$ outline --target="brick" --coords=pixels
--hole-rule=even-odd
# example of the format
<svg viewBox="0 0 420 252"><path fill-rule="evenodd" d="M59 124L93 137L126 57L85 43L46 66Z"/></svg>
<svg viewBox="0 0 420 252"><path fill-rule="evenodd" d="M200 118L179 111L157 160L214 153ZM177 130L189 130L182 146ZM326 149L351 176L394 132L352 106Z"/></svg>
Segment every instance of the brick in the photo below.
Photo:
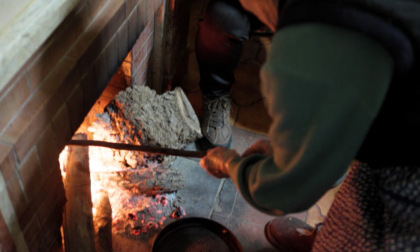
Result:
<svg viewBox="0 0 420 252"><path fill-rule="evenodd" d="M108 67L106 57L106 52L104 51L98 58L94 65L94 69L96 78L96 89L97 93L101 94L107 85L109 81L108 74Z"/></svg>
<svg viewBox="0 0 420 252"><path fill-rule="evenodd" d="M59 205L64 206L64 197L58 198L56 198L52 195L48 195L48 196L44 198L43 202L40 207L38 214L39 214L40 221L43 227L47 227L52 225L56 225L59 227L62 221L62 214L63 214L62 210Z"/></svg>
<svg viewBox="0 0 420 252"><path fill-rule="evenodd" d="M57 141L59 150L63 149L67 143L68 143L72 136L74 132L72 132L70 122L68 111L66 104L63 104L54 116L52 120L52 127L55 137Z"/></svg>
<svg viewBox="0 0 420 252"><path fill-rule="evenodd" d="M107 106L112 100L113 98L107 96L101 95L101 97L97 100L97 104L99 104L94 106L98 106L96 108L100 109L99 111L103 112L103 107ZM104 93L106 91L105 89ZM104 106L101 106L102 105Z"/></svg>
<svg viewBox="0 0 420 252"><path fill-rule="evenodd" d="M132 79L131 76L125 76L125 81L126 79L127 86L131 86Z"/></svg>
<svg viewBox="0 0 420 252"><path fill-rule="evenodd" d="M88 0L80 0L76 6L75 5L74 11L77 13L81 12L83 9L87 9L89 13L89 11Z"/></svg>
<svg viewBox="0 0 420 252"><path fill-rule="evenodd" d="M41 233L40 234L37 238L38 241L42 241L42 243L38 243L39 249L38 251L63 251L62 239L61 234L61 227L63 220L62 214L61 216L53 216L56 218L53 218L49 219L49 221L43 224Z"/></svg>
<svg viewBox="0 0 420 252"><path fill-rule="evenodd" d="M83 92L80 84L78 84L74 89L70 95L70 96L67 102L67 106L70 120L71 128L72 132L76 132L76 131L82 123L87 112L84 110L83 101Z"/></svg>
<svg viewBox="0 0 420 252"><path fill-rule="evenodd" d="M138 14L137 23L137 28L136 33L138 37L143 31L148 22L150 22L150 20L154 19L153 12L149 12L148 7L149 6L151 5L153 1L144 0L140 2L140 3L137 7L137 16ZM144 12L145 8L147 12L145 16Z"/></svg>
<svg viewBox="0 0 420 252"><path fill-rule="evenodd" d="M44 243L38 244L40 240L38 239L36 239L34 243L34 247L40 248L36 251L58 251L60 252L65 250L63 247L62 239L60 230L52 230L45 235L47 235L55 239L49 239L52 241L48 243L48 246L47 246L43 244Z"/></svg>
<svg viewBox="0 0 420 252"><path fill-rule="evenodd" d="M136 31L140 29L137 28L138 22L138 17L137 19L138 14L136 9L130 13L130 14L127 19L128 33L128 47L131 48L132 48L136 41L139 35L140 34Z"/></svg>
<svg viewBox="0 0 420 252"><path fill-rule="evenodd" d="M130 49L130 51L127 55L124 61L126 62L130 62L131 64L132 60L132 52Z"/></svg>
<svg viewBox="0 0 420 252"><path fill-rule="evenodd" d="M138 14L139 18L138 16L139 22L138 20L139 25L143 27L144 28L149 21L153 16L153 11L151 14L148 9L148 5L150 5L151 0L142 0L138 6L137 8Z"/></svg>
<svg viewBox="0 0 420 252"><path fill-rule="evenodd" d="M124 21L125 12L124 7L124 0L113 0L106 6L101 14L94 21L78 42L70 52L70 56L79 60L78 64L82 75L84 75L86 69L89 69L96 60L109 41L116 33Z"/></svg>
<svg viewBox="0 0 420 252"><path fill-rule="evenodd" d="M31 249L34 248L34 251L63 251L63 246L61 245L62 246L59 245L61 241L60 230L42 230L35 241L31 246ZM44 226L43 229L45 229Z"/></svg>
<svg viewBox="0 0 420 252"><path fill-rule="evenodd" d="M53 94L49 100L46 106L46 113L49 115L54 115L57 111L69 98L75 86L79 83L80 83L80 77L78 71L78 70L75 66L71 71L67 77L58 87Z"/></svg>
<svg viewBox="0 0 420 252"><path fill-rule="evenodd" d="M32 215L37 212L38 212L46 197L52 195L57 198L65 197L64 188L62 180L61 171L59 166L58 159L57 159L54 166L44 178L40 180L41 187L36 191L35 196L30 202L27 212ZM31 219L27 219L28 221Z"/></svg>
<svg viewBox="0 0 420 252"><path fill-rule="evenodd" d="M65 39L71 42L71 47L73 47L75 43L79 42L77 40L81 38L84 34L84 32L89 25L90 25L91 21L89 14L89 8L87 4L87 0L83 0L85 1L80 1L80 3L79 4L84 2L85 4L81 6L80 7L80 8L75 15L72 21L71 22L70 27L66 30L66 34L62 36L63 37L59 39Z"/></svg>
<svg viewBox="0 0 420 252"><path fill-rule="evenodd" d="M41 168L43 174L49 174L49 172L57 167L56 163L58 158L58 156L61 151L59 148L58 142L55 138L51 125L48 125L44 131L41 135L36 145L37 152L39 157Z"/></svg>
<svg viewBox="0 0 420 252"><path fill-rule="evenodd" d="M113 38L108 45L106 49L106 54L108 69L108 79L111 79L116 72L117 72L118 68L122 62L119 61L118 52L117 36L114 36Z"/></svg>
<svg viewBox="0 0 420 252"><path fill-rule="evenodd" d="M151 52L153 48L154 42L154 33L153 29L154 23L152 20L147 27L145 35L147 36L146 42L147 50L146 48L147 53Z"/></svg>
<svg viewBox="0 0 420 252"><path fill-rule="evenodd" d="M0 132L6 126L10 119L14 118L13 117L24 103L31 93L30 87L25 74L23 72L5 94L0 97Z"/></svg>
<svg viewBox="0 0 420 252"><path fill-rule="evenodd" d="M57 227L57 223L54 227L46 226L41 226L41 231L38 235L34 243L32 244L31 249L34 247L34 251L63 251L63 247L64 246L60 245L62 241L60 230L60 226ZM59 223L58 222L57 219L55 222Z"/></svg>
<svg viewBox="0 0 420 252"><path fill-rule="evenodd" d="M131 77L132 75L132 63L130 62L124 61L121 66L121 69L125 76Z"/></svg>
<svg viewBox="0 0 420 252"><path fill-rule="evenodd" d="M157 0L159 1L156 1L156 5L155 8L157 9L161 7L161 5L165 4L165 1L161 0ZM189 1L184 1L186 6L187 4L188 6L189 9L191 4ZM175 0L171 1L175 4ZM189 11L188 14L190 14Z"/></svg>
<svg viewBox="0 0 420 252"><path fill-rule="evenodd" d="M15 210L16 215L19 220L22 218L28 205L28 203L25 196L19 180L17 172L15 172L13 176L9 179L7 186L7 190L9 195L9 197Z"/></svg>
<svg viewBox="0 0 420 252"><path fill-rule="evenodd" d="M118 88L119 90L123 90L126 89L127 85L127 84L124 77L126 76L124 74L120 67L113 77L110 81L108 86L112 86Z"/></svg>
<svg viewBox="0 0 420 252"><path fill-rule="evenodd" d="M150 1L147 6L148 10L152 16L153 18L153 15L156 15L156 13L158 10L160 8L163 14L163 11L164 7L158 0L156 1ZM178 8L178 5L180 4L175 5L175 1L168 0L170 1L167 2L173 2L168 4L169 6L170 4L173 9Z"/></svg>
<svg viewBox="0 0 420 252"><path fill-rule="evenodd" d="M160 1L158 0L154 0L156 1L150 1L150 9L152 12L157 11L155 10L159 7L157 6L160 6ZM170 3L173 3L173 0L169 0Z"/></svg>
<svg viewBox="0 0 420 252"><path fill-rule="evenodd" d="M41 200L42 203L37 211L41 225L44 226L48 222L56 222L57 220L61 220L62 212L64 206L66 201L64 187L59 169L57 171L53 170L49 177L52 179L48 187L44 187L40 192L44 191L44 196ZM59 221L59 222L61 226L61 221Z"/></svg>
<svg viewBox="0 0 420 252"><path fill-rule="evenodd" d="M65 200L65 195L64 190L62 184L62 179L60 170L58 160L56 160L56 166L51 170L49 174L42 179L39 180L40 187L35 193L35 197L33 197L27 206L25 211L23 215L19 219L19 223L21 227L26 227L30 222L34 216L39 217L39 210L44 203L45 199L51 195L56 198L61 200Z"/></svg>
<svg viewBox="0 0 420 252"><path fill-rule="evenodd" d="M97 91L96 86L96 76L93 67L87 71L86 75L82 78L81 82L81 86L83 93L83 99L84 111L90 111L91 107L95 104L96 99L99 97L100 93Z"/></svg>
<svg viewBox="0 0 420 252"><path fill-rule="evenodd" d="M90 15L93 20L98 14L110 1L111 0L88 0L90 11Z"/></svg>
<svg viewBox="0 0 420 252"><path fill-rule="evenodd" d="M86 76L86 70L91 68L93 66L100 54L104 45L102 45L99 39L96 39L86 51L87 52L79 57L80 58L74 57L79 60L78 61L77 66L78 67L82 77L84 77L85 74Z"/></svg>
<svg viewBox="0 0 420 252"><path fill-rule="evenodd" d="M109 11L101 15L106 15L110 18L107 24L104 28L100 35L100 37L105 43L105 44L114 37L117 32L125 21L126 20L125 9L124 0L114 0L110 3L109 10Z"/></svg>
<svg viewBox="0 0 420 252"><path fill-rule="evenodd" d="M74 69L75 61L73 60L66 59L57 66L40 89L25 106L13 123L9 125L5 132L0 138L5 142L14 144L19 163L24 158L30 149L36 142L39 136L43 131L47 124L49 124L53 116L68 97L71 91L71 87L75 85L74 82L78 81L78 74L73 73Z"/></svg>
<svg viewBox="0 0 420 252"><path fill-rule="evenodd" d="M22 74L22 73L27 72L27 70L33 63L35 61L39 58L41 51L42 53L45 49L45 45L41 45L39 49L35 51L32 55L23 65L15 74L12 78L10 78L9 82L4 85L0 90L0 96L3 96L8 90ZM28 80L28 81L30 85L30 80Z"/></svg>
<svg viewBox="0 0 420 252"><path fill-rule="evenodd" d="M24 106L19 113L16 119L7 127L5 131L1 136L1 140L5 141L5 142L13 144L18 141L20 136L24 131L28 129L29 126L34 115L39 111L41 107L45 106L46 101L48 98L48 94L45 92L38 92L31 97L28 103L24 105Z"/></svg>
<svg viewBox="0 0 420 252"><path fill-rule="evenodd" d="M35 195L35 193L41 186L39 182L42 180L42 174L39 160L35 148L28 154L21 166L19 170L20 176L24 187L24 191L27 195L29 202Z"/></svg>
<svg viewBox="0 0 420 252"><path fill-rule="evenodd" d="M137 74L139 75L134 75L132 79L132 85L135 86L145 86L146 84L146 74Z"/></svg>
<svg viewBox="0 0 420 252"><path fill-rule="evenodd" d="M100 30L102 30L105 25L105 23L95 20L89 28L80 36L79 40L75 43L67 56L77 60L84 63L80 70L80 72L83 76L84 72L83 70L88 68L96 58L96 56L100 50L98 46L93 46L94 42L97 37Z"/></svg>
<svg viewBox="0 0 420 252"><path fill-rule="evenodd" d="M146 28L140 35L137 39L135 43L132 48L132 61L136 61L137 58L141 58L142 56L139 54L144 53L144 52L148 35L147 33L146 35Z"/></svg>
<svg viewBox="0 0 420 252"><path fill-rule="evenodd" d="M9 229L7 225L1 212L0 210L0 237L1 251L16 251L16 246L9 231Z"/></svg>
<svg viewBox="0 0 420 252"><path fill-rule="evenodd" d="M85 8L75 15L74 10L69 17L65 20L63 24L59 26L46 43L47 47L44 51L40 53L40 57L31 65L28 71L29 77L34 89L38 88L43 82L46 76L48 76L51 71L66 55L89 23L90 22L87 13L87 8Z"/></svg>
<svg viewBox="0 0 420 252"><path fill-rule="evenodd" d="M121 26L117 33L118 41L118 54L119 62L123 62L125 59L130 50L128 46L128 23L126 22L124 22Z"/></svg>
<svg viewBox="0 0 420 252"><path fill-rule="evenodd" d="M153 81L152 77L153 79L153 74L154 68L153 70L154 59L153 57L149 57L147 64L147 68L146 85L149 85L147 86L151 87ZM152 54L151 52L150 55Z"/></svg>
<svg viewBox="0 0 420 252"><path fill-rule="evenodd" d="M80 79L80 74L76 66L77 61L71 58L66 57L59 63L56 66L51 72L41 87L41 90L50 94L58 90L62 83L70 82L75 85Z"/></svg>
<svg viewBox="0 0 420 252"><path fill-rule="evenodd" d="M132 69L134 69L133 71L133 75L143 74L147 74L148 69L149 65L149 62L151 58L151 52L144 52L145 54L142 59L141 63L137 64L134 63L136 62L133 62Z"/></svg>
<svg viewBox="0 0 420 252"><path fill-rule="evenodd" d="M144 1L142 0L125 0L126 10L126 17L128 17L131 12L135 9L140 1Z"/></svg>
<svg viewBox="0 0 420 252"><path fill-rule="evenodd" d="M121 91L121 89L111 85L108 85L106 89L104 91L101 96L101 98L108 98L108 103L113 99L114 99L117 94Z"/></svg>
<svg viewBox="0 0 420 252"><path fill-rule="evenodd" d="M133 56L132 67L133 75L137 74L137 72L140 67L144 61L146 56L146 51L147 47L145 43L141 43L143 42L140 38L142 38L141 35L138 41L136 44L140 44L142 45L140 49L136 50L136 56L134 53L134 47L133 50Z"/></svg>
<svg viewBox="0 0 420 252"><path fill-rule="evenodd" d="M159 28L163 28L163 19L155 21L156 18L151 18L146 24L145 28L144 29L146 32L146 34L153 35L154 31L156 28L155 24L159 24L160 25ZM161 13L162 12L163 14L163 10L159 9Z"/></svg>
<svg viewBox="0 0 420 252"><path fill-rule="evenodd" d="M7 144L0 143L0 169L3 175L5 181L8 181L13 175L16 170L17 166L16 165L16 161L14 157L14 155L13 148L9 145L5 145Z"/></svg>
<svg viewBox="0 0 420 252"><path fill-rule="evenodd" d="M26 243L30 245L33 244L41 230L41 228L37 217L35 215L26 227L22 227L24 233L24 237L26 241ZM32 248L34 247L30 246L28 247Z"/></svg>

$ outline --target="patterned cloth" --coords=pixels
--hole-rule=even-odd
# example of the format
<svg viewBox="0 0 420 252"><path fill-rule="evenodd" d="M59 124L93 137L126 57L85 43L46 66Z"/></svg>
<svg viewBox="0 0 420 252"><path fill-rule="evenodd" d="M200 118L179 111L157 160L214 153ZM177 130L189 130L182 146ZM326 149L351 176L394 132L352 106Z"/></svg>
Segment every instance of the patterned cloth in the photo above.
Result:
<svg viewBox="0 0 420 252"><path fill-rule="evenodd" d="M312 251L420 251L420 169L407 167L392 167L380 169L372 169L365 164L358 162L354 162L334 201L326 218L323 227L318 233Z"/></svg>

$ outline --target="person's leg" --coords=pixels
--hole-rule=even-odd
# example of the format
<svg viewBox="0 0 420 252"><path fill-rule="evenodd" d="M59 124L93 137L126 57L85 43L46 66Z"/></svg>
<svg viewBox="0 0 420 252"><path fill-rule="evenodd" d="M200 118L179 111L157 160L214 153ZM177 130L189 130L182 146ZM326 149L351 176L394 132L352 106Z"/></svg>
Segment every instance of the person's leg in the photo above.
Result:
<svg viewBox="0 0 420 252"><path fill-rule="evenodd" d="M242 53L243 42L249 39L249 34L255 23L258 23L257 19L248 12L243 9L238 0L211 0L207 8L204 19L200 24L196 39L196 55L199 67L200 75L200 87L204 96L204 113L201 127L203 135L210 147L219 146L229 146L231 139L230 110L230 100L229 93L234 82L234 72Z"/></svg>
<svg viewBox="0 0 420 252"><path fill-rule="evenodd" d="M251 23L250 14L243 9L238 0L211 0L208 6L203 20L200 24L196 39L196 55L200 72L200 86L204 95L212 97L219 97L225 94L229 93L231 87L234 82L234 71L239 61L242 52L243 42L249 39L249 35L251 30Z"/></svg>

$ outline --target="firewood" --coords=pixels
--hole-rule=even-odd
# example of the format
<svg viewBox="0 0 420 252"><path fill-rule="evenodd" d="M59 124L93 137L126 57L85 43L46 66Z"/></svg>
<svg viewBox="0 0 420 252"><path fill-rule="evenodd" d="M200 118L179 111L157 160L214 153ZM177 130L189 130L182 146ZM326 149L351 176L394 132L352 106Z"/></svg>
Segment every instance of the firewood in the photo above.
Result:
<svg viewBox="0 0 420 252"><path fill-rule="evenodd" d="M122 187L129 191L135 195L140 195L155 196L161 194L170 193L175 192L185 187L185 180L181 173L177 170L169 168L161 167L156 167L152 169L146 169L120 172L119 176L114 178L116 183Z"/></svg>
<svg viewBox="0 0 420 252"><path fill-rule="evenodd" d="M64 219L63 228L65 240L65 250L68 252L78 252L82 251L86 252L95 251L95 245L93 219L92 211L91 188L89 166L88 147L72 146L69 149L68 163L66 171L66 177L64 182L67 201L64 212ZM80 134L74 136L74 139L81 140L86 140L86 136Z"/></svg>
<svg viewBox="0 0 420 252"><path fill-rule="evenodd" d="M105 191L101 192L99 197L100 201L97 208L94 220L95 226L95 238L96 248L97 252L112 252L112 210L108 195Z"/></svg>

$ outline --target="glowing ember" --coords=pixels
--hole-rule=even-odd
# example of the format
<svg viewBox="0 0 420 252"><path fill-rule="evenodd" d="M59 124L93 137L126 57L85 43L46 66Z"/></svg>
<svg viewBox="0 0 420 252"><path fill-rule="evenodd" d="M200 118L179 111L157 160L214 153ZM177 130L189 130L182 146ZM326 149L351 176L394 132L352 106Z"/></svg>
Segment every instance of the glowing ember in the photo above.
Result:
<svg viewBox="0 0 420 252"><path fill-rule="evenodd" d="M94 220L102 196L104 192L108 195L112 210L112 217L113 233L136 237L152 230L157 231L162 227L167 217L180 218L185 215L185 211L179 205L179 200L173 190L167 190L155 181L159 178L172 177L164 167L162 163L163 158L159 156L154 156L137 152L95 147L89 147L89 161L91 181L91 190ZM141 136L129 123L122 121L112 121L107 113L98 115L98 120L89 127L86 133L90 139L112 142L122 142L140 144ZM63 177L65 178L68 151L66 147L60 155L59 159ZM118 129L123 128L125 131L115 130L115 125L118 125Z"/></svg>

